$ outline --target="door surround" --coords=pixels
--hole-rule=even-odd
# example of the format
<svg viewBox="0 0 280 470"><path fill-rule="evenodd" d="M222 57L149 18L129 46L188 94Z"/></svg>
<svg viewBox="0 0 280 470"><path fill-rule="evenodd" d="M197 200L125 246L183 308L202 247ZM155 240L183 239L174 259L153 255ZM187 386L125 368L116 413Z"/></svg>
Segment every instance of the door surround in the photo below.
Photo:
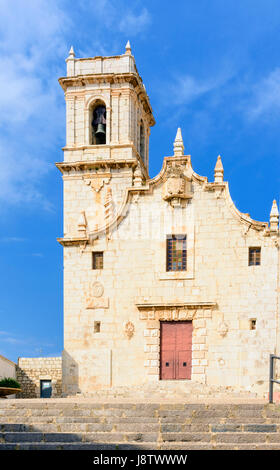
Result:
<svg viewBox="0 0 280 470"><path fill-rule="evenodd" d="M144 365L146 372L148 381L157 383L160 379L160 322L163 321L192 321L193 326L192 345L192 361L191 380L197 382L202 383L206 383L206 371L208 363L208 347L207 342L209 321L211 322L213 311L217 309L217 305L215 302L185 303L136 303L139 313L139 318L144 324L143 334L144 336Z"/></svg>

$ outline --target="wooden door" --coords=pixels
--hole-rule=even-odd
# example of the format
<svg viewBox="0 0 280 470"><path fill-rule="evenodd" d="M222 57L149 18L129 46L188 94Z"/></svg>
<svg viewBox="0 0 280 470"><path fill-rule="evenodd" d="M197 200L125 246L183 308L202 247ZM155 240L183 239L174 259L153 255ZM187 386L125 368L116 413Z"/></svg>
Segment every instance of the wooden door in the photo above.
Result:
<svg viewBox="0 0 280 470"><path fill-rule="evenodd" d="M161 322L161 339L160 362L160 378L163 380L174 380L191 379L192 342L192 322Z"/></svg>

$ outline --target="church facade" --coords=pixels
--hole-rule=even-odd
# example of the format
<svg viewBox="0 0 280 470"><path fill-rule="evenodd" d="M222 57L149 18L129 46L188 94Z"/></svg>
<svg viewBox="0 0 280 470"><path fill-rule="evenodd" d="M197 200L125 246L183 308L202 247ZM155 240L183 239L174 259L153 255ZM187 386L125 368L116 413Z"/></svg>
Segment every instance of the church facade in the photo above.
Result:
<svg viewBox="0 0 280 470"><path fill-rule="evenodd" d="M62 391L65 396L118 386L130 386L167 380L190 381L212 385L229 386L239 390L251 390L261 393L267 389L269 354L279 353L280 330L279 275L279 216L276 200L272 205L269 223L256 221L236 208L231 198L221 159L217 159L212 182L194 172L190 155L185 155L181 129L176 132L173 155L164 158L161 172L154 178L148 177L150 129L155 123L150 103L128 42L124 55L77 59L72 48L67 59L67 76L58 80L65 93L66 107L66 144L64 148L64 161L56 164L62 174L64 189L64 235L58 239L64 250L64 349L62 357Z"/></svg>

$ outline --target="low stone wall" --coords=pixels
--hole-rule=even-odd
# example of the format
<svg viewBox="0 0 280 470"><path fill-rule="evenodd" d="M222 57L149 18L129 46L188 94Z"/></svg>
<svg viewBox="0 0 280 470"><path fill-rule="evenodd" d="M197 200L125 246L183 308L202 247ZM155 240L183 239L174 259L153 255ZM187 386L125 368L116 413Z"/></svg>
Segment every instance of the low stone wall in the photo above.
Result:
<svg viewBox="0 0 280 470"><path fill-rule="evenodd" d="M60 397L62 392L62 357L48 357L46 358L19 358L17 368L17 379L21 385L22 393L18 395L18 398L40 398L40 380L51 380L52 384L52 397Z"/></svg>

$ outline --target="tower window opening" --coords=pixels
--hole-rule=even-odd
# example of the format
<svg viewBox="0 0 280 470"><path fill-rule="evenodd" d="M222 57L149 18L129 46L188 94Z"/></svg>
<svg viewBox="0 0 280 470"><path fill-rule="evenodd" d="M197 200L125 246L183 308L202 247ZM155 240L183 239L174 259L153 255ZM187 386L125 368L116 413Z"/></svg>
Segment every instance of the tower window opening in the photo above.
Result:
<svg viewBox="0 0 280 470"><path fill-rule="evenodd" d="M93 110L92 129L92 144L95 145L102 145L106 144L106 107L103 105L99 105Z"/></svg>
<svg viewBox="0 0 280 470"><path fill-rule="evenodd" d="M141 120L140 129L140 155L143 161L145 161L145 136L143 123Z"/></svg>

